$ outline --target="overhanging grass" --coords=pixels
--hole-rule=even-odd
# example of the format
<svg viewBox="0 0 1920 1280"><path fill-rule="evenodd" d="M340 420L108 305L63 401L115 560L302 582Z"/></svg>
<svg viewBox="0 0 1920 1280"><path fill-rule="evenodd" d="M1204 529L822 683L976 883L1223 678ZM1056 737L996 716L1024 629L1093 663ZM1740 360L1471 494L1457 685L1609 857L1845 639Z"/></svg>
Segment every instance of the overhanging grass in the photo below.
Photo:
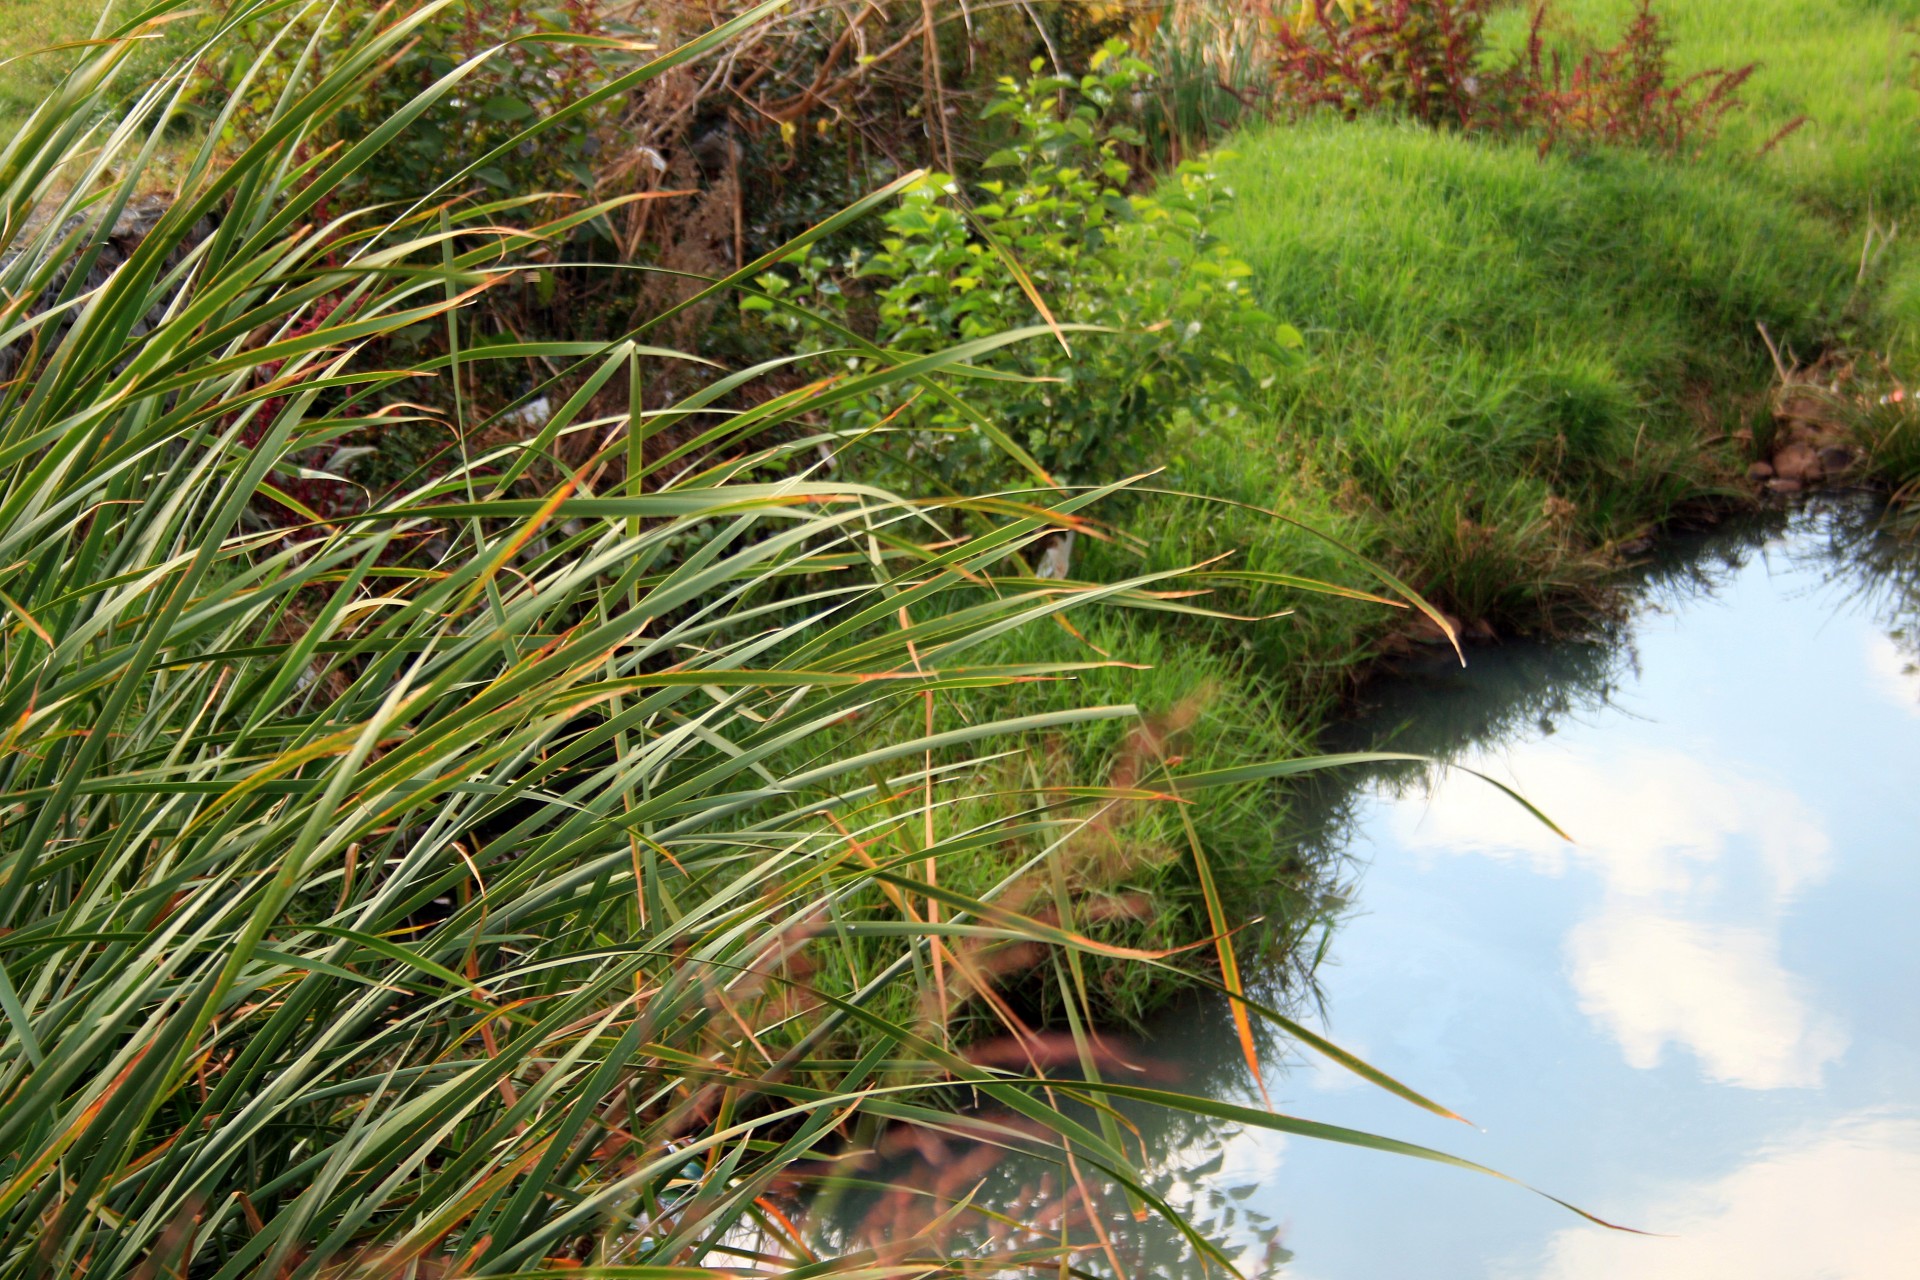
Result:
<svg viewBox="0 0 1920 1280"><path fill-rule="evenodd" d="M1074 785L1139 786L1173 762L1181 772L1205 772L1252 759L1283 760L1306 752L1293 705L1273 683L1256 680L1231 655L1194 644L1175 630L1123 614L1088 614L1067 628L1032 627L997 649L1001 661L1066 664L1086 661L1092 648L1134 665L1097 667L1044 683L977 690L935 698L933 729L946 733L978 721L1124 703L1146 710L1144 719L1084 724L1051 736L1034 751L969 775L970 792L954 790L937 797L936 834L1010 816L1037 793L1059 803ZM1029 905L1105 943L1156 949L1187 948L1210 932L1186 822L1213 872L1228 917L1247 926L1235 943L1242 958L1274 965L1290 959L1303 930L1320 920L1331 869L1301 851L1283 785L1270 779L1210 792L1201 803L1116 803L1085 832L1077 832L1059 851L1061 898L1046 864L1025 879ZM1181 988L1165 972L1092 954L1078 960L1100 1015L1115 1025L1137 1023ZM1036 842L1010 840L941 866L941 883L982 896L1039 849ZM1064 1011L1042 956L995 971L998 987L1024 1015L1058 1025ZM887 720L849 727L868 740L908 737L922 729L923 707L901 703ZM954 1001L950 1020L960 1041L1000 1031L988 1008ZM1212 972L1212 949L1203 947L1169 958L1177 971Z"/></svg>

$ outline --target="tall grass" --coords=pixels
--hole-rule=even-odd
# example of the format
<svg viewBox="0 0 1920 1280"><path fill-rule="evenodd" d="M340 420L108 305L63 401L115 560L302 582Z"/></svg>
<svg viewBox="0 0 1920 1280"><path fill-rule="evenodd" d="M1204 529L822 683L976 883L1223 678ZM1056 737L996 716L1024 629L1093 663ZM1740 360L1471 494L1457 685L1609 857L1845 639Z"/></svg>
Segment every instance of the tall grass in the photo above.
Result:
<svg viewBox="0 0 1920 1280"><path fill-rule="evenodd" d="M1088 723L1139 723L1132 706L1056 703L1031 714L905 729L940 696L1112 669L1098 654L1023 662L1008 638L1094 606L1187 610L1164 571L1100 583L1035 579L1021 554L1063 528L1090 533L1099 491L915 502L843 479L809 416L884 380L955 373L1020 331L794 390L735 395L783 363L725 376L665 410L638 411L643 371L680 355L643 344L649 322L601 342L460 346L462 313L603 205L516 230L454 183L410 206L344 210L330 197L472 70L464 64L342 151L306 145L445 3L393 8L294 77L250 140L219 158L217 120L156 226L115 259L106 245L189 86L187 62L146 85L116 83L135 47L181 4L167 0L94 49L0 149L0 338L12 365L0 397L0 1176L0 1276L267 1277L943 1273L937 1232L854 1244L823 1258L791 1219L797 1162L859 1147L889 1126L967 1132L1118 1181L1144 1210L1163 1211L1100 1100L1212 1109L1254 1125L1445 1160L1403 1143L1132 1085L1090 1032L1081 958L1164 961L1078 932L1068 861L1113 806L1202 804L1212 791L1319 767L1312 759L1198 768L1155 754L1152 729L1133 728L1129 775L1024 781L1008 754ZM566 365L544 423L471 422L457 396L448 466L407 492L321 513L300 498L359 431L410 414L406 379L532 355ZM991 994L993 956L1021 946L1052 958L1073 1035L1063 1050L1008 1019L1014 1065L984 1066L946 1038L951 993ZM602 87L620 94L770 18L759 9ZM420 367L384 368L383 339L418 324L444 328L448 353ZM314 7L259 0L221 21L284 20L283 42L329 17ZM999 1258L1010 1269L1066 1266L1088 1245L1068 1234ZM1237 982L1204 847L1189 844L1228 987ZM993 856L1007 870L962 892L952 870ZM1434 1105L1324 1044L1345 1067L1424 1106ZM990 1100L1008 1120L955 1113L966 1098Z"/></svg>
<svg viewBox="0 0 1920 1280"><path fill-rule="evenodd" d="M1153 67L1153 80L1142 104L1141 121L1148 158L1154 169L1171 170L1184 156L1222 142L1240 122L1257 114L1271 91L1264 78L1257 24L1244 13L1230 13L1214 7L1170 5L1154 15L1153 31L1141 40L1141 55Z"/></svg>

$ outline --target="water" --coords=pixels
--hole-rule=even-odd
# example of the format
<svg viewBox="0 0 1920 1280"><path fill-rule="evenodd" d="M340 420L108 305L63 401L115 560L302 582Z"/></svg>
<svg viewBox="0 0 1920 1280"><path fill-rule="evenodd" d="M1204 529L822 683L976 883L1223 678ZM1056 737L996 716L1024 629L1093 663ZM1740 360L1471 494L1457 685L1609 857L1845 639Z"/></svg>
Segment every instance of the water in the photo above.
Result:
<svg viewBox="0 0 1920 1280"><path fill-rule="evenodd" d="M1479 649L1465 672L1437 665L1383 685L1347 737L1442 755L1515 785L1576 838L1566 844L1491 787L1459 772L1381 774L1325 798L1325 825L1352 853L1351 909L1337 925L1319 970L1323 1012L1306 1019L1387 1072L1471 1118L1474 1128L1427 1115L1337 1069L1268 1049L1265 1084L1278 1110L1432 1145L1495 1167L1653 1237L1605 1231L1515 1187L1448 1168L1193 1118L1141 1117L1157 1184L1251 1273L1300 1280L1615 1280L1878 1280L1920 1273L1920 939L1911 922L1920 900L1920 684L1914 669L1920 559L1871 537L1869 509L1843 500L1693 544L1647 577L1631 622L1606 644ZM1170 1017L1144 1055L1185 1069L1187 1088L1259 1106L1222 1009L1201 1004ZM1130 1275L1199 1275L1192 1248L1160 1225L1102 1213ZM1018 1218L1054 1201L1046 1175L1006 1161L986 1163L984 1196ZM952 1151L897 1177L937 1177Z"/></svg>
<svg viewBox="0 0 1920 1280"><path fill-rule="evenodd" d="M1492 732L1457 758L1519 788L1576 838L1565 844L1488 786L1454 773L1428 785L1373 789L1356 817L1357 903L1322 970L1327 1029L1343 1043L1470 1117L1484 1133L1420 1115L1325 1071L1288 1072L1268 1082L1283 1109L1429 1142L1503 1169L1606 1216L1672 1238L1640 1239L1580 1224L1553 1207L1434 1167L1222 1133L1221 1145L1260 1179L1249 1199L1282 1225L1295 1277L1732 1278L1880 1278L1920 1272L1920 939L1911 926L1920 893L1920 692L1902 612L1919 607L1895 552L1860 536L1857 506L1808 512L1758 544L1738 536L1692 548L1694 571L1650 584L1624 643L1610 651L1476 653L1470 670L1406 682L1373 719L1406 718L1409 737L1473 736L1472 710L1483 709Z"/></svg>

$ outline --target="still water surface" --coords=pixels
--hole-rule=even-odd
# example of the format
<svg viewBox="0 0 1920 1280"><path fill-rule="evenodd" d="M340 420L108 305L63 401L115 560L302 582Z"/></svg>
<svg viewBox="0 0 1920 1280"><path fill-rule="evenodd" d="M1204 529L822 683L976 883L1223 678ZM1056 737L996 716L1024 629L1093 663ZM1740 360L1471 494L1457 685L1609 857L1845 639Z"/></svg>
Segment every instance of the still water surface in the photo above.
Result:
<svg viewBox="0 0 1920 1280"><path fill-rule="evenodd" d="M1219 1132L1223 1178L1279 1227L1294 1260L1278 1273L1302 1279L1380 1277L1696 1280L1871 1280L1920 1274L1920 676L1914 673L1913 557L1867 535L1862 507L1840 503L1800 514L1785 528L1748 530L1691 546L1687 560L1652 576L1630 628L1611 645L1478 651L1465 672L1430 672L1395 687L1365 729L1404 723L1403 737L1456 758L1516 786L1575 837L1564 844L1490 788L1462 775L1368 790L1354 818L1355 901L1321 969L1326 1029L1347 1046L1470 1117L1483 1133L1425 1116L1324 1070L1275 1072L1268 1083L1282 1109L1427 1142L1504 1169L1602 1214L1669 1237L1634 1238L1586 1226L1546 1203L1441 1169L1313 1144Z"/></svg>
<svg viewBox="0 0 1920 1280"><path fill-rule="evenodd" d="M1378 775L1319 798L1318 837L1347 851L1350 906L1332 930L1305 1020L1391 1074L1471 1118L1474 1128L1430 1116L1336 1069L1270 1051L1265 1083L1278 1110L1435 1146L1492 1166L1658 1238L1606 1232L1514 1187L1445 1167L1193 1118L1139 1117L1158 1187L1254 1275L1304 1280L1879 1280L1920 1274L1920 673L1920 556L1873 536L1871 508L1842 498L1680 547L1640 585L1632 620L1604 643L1479 648L1465 671L1440 662L1384 684L1338 746L1390 746L1449 758L1510 783L1555 818L1576 841L1563 843L1494 789L1459 772ZM1222 1009L1201 1005L1168 1016L1144 1056L1180 1068L1189 1090L1260 1106ZM1130 1275L1185 1277L1202 1271L1189 1246L1158 1223L1133 1221L1122 1205L1102 1217ZM1050 1210L1048 1176L999 1160L978 1194L1016 1221ZM943 1156L899 1177L939 1177Z"/></svg>

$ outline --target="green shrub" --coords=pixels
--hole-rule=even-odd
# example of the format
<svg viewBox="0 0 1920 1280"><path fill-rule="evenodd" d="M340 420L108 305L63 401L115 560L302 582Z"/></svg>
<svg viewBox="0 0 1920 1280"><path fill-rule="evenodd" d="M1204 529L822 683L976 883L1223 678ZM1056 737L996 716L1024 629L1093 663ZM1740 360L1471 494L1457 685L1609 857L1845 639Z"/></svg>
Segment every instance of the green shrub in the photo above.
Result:
<svg viewBox="0 0 1920 1280"><path fill-rule="evenodd" d="M816 319L790 302L847 321L865 311L877 346L893 354L920 354L1015 326L1045 323L1056 330L1056 342L1029 344L983 369L964 400L929 394L906 404L870 398L841 417L846 430L891 417L892 428L877 441L881 477L927 477L948 490L1044 479L1072 483L1101 481L1143 466L1153 456L1174 413L1229 414L1299 335L1261 311L1244 285L1249 270L1211 231L1229 200L1210 161L1183 163L1148 195L1128 195L1133 173L1119 153L1139 136L1114 118L1149 70L1114 41L1079 80L1035 74L1025 82L1004 78L986 115L1009 130L1008 145L988 157L970 191L951 175L926 175L888 213L878 247L837 263L813 253L757 280L763 295L742 302L798 333L820 333ZM1009 453L1028 463L1025 475L1009 463Z"/></svg>
<svg viewBox="0 0 1920 1280"><path fill-rule="evenodd" d="M596 161L624 104L618 97L582 104L607 77L637 66L652 46L604 0L576 0L533 6L521 0L462 0L428 13L385 73L365 83L305 141L310 152L354 144L458 68L470 68L458 83L433 96L426 110L381 153L381 161L345 178L333 198L347 206L415 198L459 172L494 198L591 192L597 187ZM202 109L236 108L224 121L223 141L238 146L272 117L283 94L307 92L351 44L355 30L386 6L378 0L345 0L328 19L315 14L290 24L264 17L229 25L230 14L250 8L243 0L226 0L202 25L220 28L224 37L200 63ZM539 146L503 146L536 119L551 121ZM499 216L515 218L509 206Z"/></svg>

